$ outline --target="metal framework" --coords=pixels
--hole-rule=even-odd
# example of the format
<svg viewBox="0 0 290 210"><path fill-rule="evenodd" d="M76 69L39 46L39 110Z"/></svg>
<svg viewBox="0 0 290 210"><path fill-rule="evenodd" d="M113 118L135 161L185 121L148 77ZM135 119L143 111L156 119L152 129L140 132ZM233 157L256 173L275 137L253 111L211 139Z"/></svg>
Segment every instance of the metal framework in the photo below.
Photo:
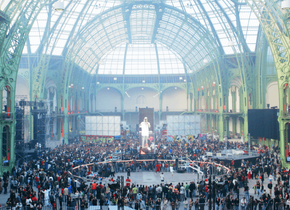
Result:
<svg viewBox="0 0 290 210"><path fill-rule="evenodd" d="M64 12L56 12L53 7L54 0L5 0L0 3L0 79L1 98L5 97L3 92L7 92L7 104L9 116L2 117L0 133L3 142L3 127L11 149L9 167L4 167L0 163L0 173L14 166L14 135L6 134L15 132L15 100L16 82L21 57L27 58L28 62L30 89L30 100L36 98L45 99L48 87L56 87L57 123L58 138L63 137L67 144L69 136L69 123L77 125L76 113L85 114L98 91L106 87L114 88L120 92L122 103L121 113L124 119L124 100L125 92L136 87L152 87L159 95L160 105L159 118L162 114L162 92L171 87L179 87L185 91L190 104L187 111L201 114L205 120L205 129L210 132L217 131L222 139L225 131L228 136L228 120L232 118L235 132L238 120L242 121L241 132L247 138L247 110L254 107L265 108L265 88L268 81L273 80L275 75L268 75L264 73L267 47L271 48L275 64L279 86L280 129L282 161L285 165L285 147L289 138L284 135L290 121L286 113L289 72L290 41L289 36L289 12L282 12L278 3L271 0L249 0L239 1L225 0L221 1L165 0L144 1L124 0L103 0L95 1L89 0L65 1L66 6ZM134 62L142 60L133 56L135 51L145 54L150 52L151 58L141 62L156 66L148 74L145 67L132 74L127 70L135 68ZM237 90L241 99L239 112L229 114L229 88L234 96ZM121 58L113 65L106 65L113 60L108 59L111 55ZM2 144L0 144L0 160L2 156ZM168 66L164 65L162 60L168 60ZM227 45L230 39L234 45ZM259 81L254 85L254 77ZM176 70L171 66L178 66ZM1 100L0 107L4 106ZM185 80L179 80L180 76ZM109 73L113 71L117 74Z"/></svg>

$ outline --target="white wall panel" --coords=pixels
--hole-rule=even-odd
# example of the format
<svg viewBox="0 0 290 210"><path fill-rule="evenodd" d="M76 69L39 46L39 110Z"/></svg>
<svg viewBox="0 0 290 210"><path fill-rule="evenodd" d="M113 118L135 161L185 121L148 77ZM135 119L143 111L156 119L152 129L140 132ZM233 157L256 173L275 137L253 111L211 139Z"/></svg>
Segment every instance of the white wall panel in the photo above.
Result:
<svg viewBox="0 0 290 210"><path fill-rule="evenodd" d="M115 116L115 122L116 124L120 124L121 123L121 119L120 116Z"/></svg>
<svg viewBox="0 0 290 210"><path fill-rule="evenodd" d="M120 125L116 124L114 124L114 130L115 130L119 131L120 129Z"/></svg>
<svg viewBox="0 0 290 210"><path fill-rule="evenodd" d="M86 116L86 135L107 135L112 136L119 135L121 134L120 125L121 120L120 116Z"/></svg>
<svg viewBox="0 0 290 210"><path fill-rule="evenodd" d="M195 135L200 133L200 116L186 115L181 116L179 115L170 115L172 116L167 116L167 134L170 135Z"/></svg>
<svg viewBox="0 0 290 210"><path fill-rule="evenodd" d="M108 130L109 127L107 123L103 123L103 130Z"/></svg>
<svg viewBox="0 0 290 210"><path fill-rule="evenodd" d="M114 131L115 129L115 128L114 124L109 124L109 126L108 130L110 131Z"/></svg>
<svg viewBox="0 0 290 210"><path fill-rule="evenodd" d="M97 119L97 123L103 123L103 117L101 116L97 116L96 119Z"/></svg>
<svg viewBox="0 0 290 210"><path fill-rule="evenodd" d="M91 123L95 123L93 124L97 123L97 118L98 117L95 116L91 117Z"/></svg>
<svg viewBox="0 0 290 210"><path fill-rule="evenodd" d="M91 125L91 130L97 130L97 124L91 124L92 126Z"/></svg>
<svg viewBox="0 0 290 210"><path fill-rule="evenodd" d="M105 124L109 123L109 117L107 116L103 116L103 124Z"/></svg>
<svg viewBox="0 0 290 210"><path fill-rule="evenodd" d="M86 116L85 121L86 123L90 124L91 122L91 116Z"/></svg>

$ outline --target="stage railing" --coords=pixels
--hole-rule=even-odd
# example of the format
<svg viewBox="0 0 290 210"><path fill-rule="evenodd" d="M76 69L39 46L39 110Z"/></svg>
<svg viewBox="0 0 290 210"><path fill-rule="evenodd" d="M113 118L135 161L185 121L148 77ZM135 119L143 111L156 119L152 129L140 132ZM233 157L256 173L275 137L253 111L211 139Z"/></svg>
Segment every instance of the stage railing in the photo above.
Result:
<svg viewBox="0 0 290 210"><path fill-rule="evenodd" d="M143 162L152 162L156 161L160 163L161 162L175 162L175 160L171 160L165 159L167 160L161 159L153 159L137 160L139 159L134 160L130 159L132 160L123 160L111 161L97 162L80 165L73 168L71 169L74 170L75 170L81 167L85 167L91 166L97 164L123 163L127 163L132 162L132 163ZM223 165L213 162L200 161L190 160L178 160L181 162L189 162L189 167L190 165L191 164L196 163L201 164L212 165L216 167L220 167L223 169L225 169L227 174L230 172L230 169L227 167ZM82 177L74 175L73 175L71 171L68 172L68 173L76 178L84 179L86 177ZM197 170L192 167L192 169Z"/></svg>

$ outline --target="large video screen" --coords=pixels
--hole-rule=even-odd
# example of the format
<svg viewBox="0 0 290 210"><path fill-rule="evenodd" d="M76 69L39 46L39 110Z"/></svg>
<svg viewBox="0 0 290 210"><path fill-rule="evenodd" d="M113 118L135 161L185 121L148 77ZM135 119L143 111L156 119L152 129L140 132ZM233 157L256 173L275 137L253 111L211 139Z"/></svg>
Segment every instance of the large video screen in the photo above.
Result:
<svg viewBox="0 0 290 210"><path fill-rule="evenodd" d="M280 139L279 127L278 118L278 109L249 109L248 112L248 120L249 132L251 136L258 138L263 138L276 139Z"/></svg>

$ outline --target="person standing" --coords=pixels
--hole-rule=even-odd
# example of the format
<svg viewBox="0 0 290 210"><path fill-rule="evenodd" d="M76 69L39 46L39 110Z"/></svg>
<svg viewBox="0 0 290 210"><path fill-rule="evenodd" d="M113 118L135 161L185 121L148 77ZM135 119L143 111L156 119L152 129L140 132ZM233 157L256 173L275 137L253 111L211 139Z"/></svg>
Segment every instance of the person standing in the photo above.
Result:
<svg viewBox="0 0 290 210"><path fill-rule="evenodd" d="M220 198L218 196L216 199L216 209L219 210L220 202Z"/></svg>
<svg viewBox="0 0 290 210"><path fill-rule="evenodd" d="M164 183L164 176L163 171L160 175L161 183Z"/></svg>
<svg viewBox="0 0 290 210"><path fill-rule="evenodd" d="M180 199L182 202L185 198L185 187L182 185L181 184L180 191Z"/></svg>
<svg viewBox="0 0 290 210"><path fill-rule="evenodd" d="M148 140L149 136L149 129L151 126L149 122L148 123L148 119L146 116L143 121L144 122L141 122L139 126L141 129L142 143L142 147L144 147Z"/></svg>
<svg viewBox="0 0 290 210"><path fill-rule="evenodd" d="M8 180L5 180L3 185L4 189L4 194L7 194Z"/></svg>
<svg viewBox="0 0 290 210"><path fill-rule="evenodd" d="M244 210L245 210L247 201L246 200L244 196L243 199L242 197L240 204L241 202L241 209Z"/></svg>
<svg viewBox="0 0 290 210"><path fill-rule="evenodd" d="M270 197L272 194L272 190L273 186L271 182L271 180L268 184L268 186Z"/></svg>
<svg viewBox="0 0 290 210"><path fill-rule="evenodd" d="M126 185L129 189L131 184L131 179L128 177L127 177L126 181Z"/></svg>
<svg viewBox="0 0 290 210"><path fill-rule="evenodd" d="M170 165L170 171L173 177L173 173L174 171L172 163Z"/></svg>
<svg viewBox="0 0 290 210"><path fill-rule="evenodd" d="M188 202L186 197L185 200L183 202L184 206L184 210L187 210L188 208Z"/></svg>
<svg viewBox="0 0 290 210"><path fill-rule="evenodd" d="M201 195L199 200L199 204L200 210L204 210L205 202L206 204L205 196L203 196Z"/></svg>
<svg viewBox="0 0 290 210"><path fill-rule="evenodd" d="M259 198L261 195L260 189L261 185L260 187L260 183L258 180L257 183L255 186L257 190L257 197Z"/></svg>
<svg viewBox="0 0 290 210"><path fill-rule="evenodd" d="M162 210L166 210L168 205L168 199L167 201L166 196L163 200L163 206Z"/></svg>
<svg viewBox="0 0 290 210"><path fill-rule="evenodd" d="M244 186L244 191L246 199L249 200L249 188L247 184Z"/></svg>
<svg viewBox="0 0 290 210"><path fill-rule="evenodd" d="M133 196L133 200L136 200L138 189L135 185L132 190Z"/></svg>
<svg viewBox="0 0 290 210"><path fill-rule="evenodd" d="M175 199L173 199L171 203L171 209L174 210L175 210L176 204Z"/></svg>

